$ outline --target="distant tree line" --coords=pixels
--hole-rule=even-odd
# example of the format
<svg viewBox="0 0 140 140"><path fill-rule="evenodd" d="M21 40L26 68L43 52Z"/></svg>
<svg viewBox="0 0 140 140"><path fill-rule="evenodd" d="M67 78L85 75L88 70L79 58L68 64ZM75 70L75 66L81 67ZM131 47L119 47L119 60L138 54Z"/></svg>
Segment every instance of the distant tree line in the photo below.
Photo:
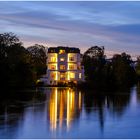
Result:
<svg viewBox="0 0 140 140"><path fill-rule="evenodd" d="M16 35L12 33L2 33L4 34L0 34L0 87L20 87L31 86L35 85L36 80L42 75L47 73L46 72L47 67L46 62L47 58L45 46L36 44L27 48L24 47L22 43ZM99 87L97 88L104 87L112 87L112 88L116 87L129 86L135 83L139 80L140 82L140 57L137 58L137 65L135 66L133 65L131 56L128 54L124 53L120 54L116 54L110 59L106 59L106 57L104 54L104 47L92 46L94 47L89 48L83 55L82 64L84 65L85 73L85 78L86 82L84 84L88 86L89 87Z"/></svg>
<svg viewBox="0 0 140 140"><path fill-rule="evenodd" d="M130 55L124 52L121 54L114 54L112 58L108 59L106 59L106 57L104 54L104 47L93 46L87 50L83 55L83 60L82 62L84 66L85 71L85 75L86 83L88 87L105 88L105 89L118 88L126 88L131 86L140 80L140 57L137 58L137 63L135 66Z"/></svg>

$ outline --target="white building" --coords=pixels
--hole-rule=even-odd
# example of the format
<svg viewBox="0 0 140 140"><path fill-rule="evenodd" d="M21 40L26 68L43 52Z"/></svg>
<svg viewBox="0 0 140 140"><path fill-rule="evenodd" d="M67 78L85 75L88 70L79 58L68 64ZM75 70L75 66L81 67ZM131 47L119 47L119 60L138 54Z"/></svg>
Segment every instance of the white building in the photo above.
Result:
<svg viewBox="0 0 140 140"><path fill-rule="evenodd" d="M66 83L73 82L77 84L78 83L82 81L84 81L84 69L82 65L81 67L81 57L80 50L77 48L73 48L58 46L60 47L50 47L48 50L48 55L47 64L48 68L47 70L48 84L51 85L57 85L59 83Z"/></svg>

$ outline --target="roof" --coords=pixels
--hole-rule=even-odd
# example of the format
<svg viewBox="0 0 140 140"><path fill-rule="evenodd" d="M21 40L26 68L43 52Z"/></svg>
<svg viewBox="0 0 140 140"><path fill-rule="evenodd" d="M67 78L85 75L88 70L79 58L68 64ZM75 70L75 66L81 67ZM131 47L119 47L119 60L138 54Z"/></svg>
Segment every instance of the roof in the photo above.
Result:
<svg viewBox="0 0 140 140"><path fill-rule="evenodd" d="M60 46L56 47L52 47L48 48L48 53L59 53L60 50L65 50L66 53L80 53L80 49L79 48L71 47Z"/></svg>

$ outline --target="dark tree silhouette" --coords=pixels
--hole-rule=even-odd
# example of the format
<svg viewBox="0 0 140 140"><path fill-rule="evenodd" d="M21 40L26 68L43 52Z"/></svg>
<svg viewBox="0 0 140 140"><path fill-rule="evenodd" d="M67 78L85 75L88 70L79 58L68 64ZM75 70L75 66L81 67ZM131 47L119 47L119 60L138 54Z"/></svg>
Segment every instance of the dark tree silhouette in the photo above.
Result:
<svg viewBox="0 0 140 140"><path fill-rule="evenodd" d="M95 85L96 85L97 87L98 83L102 84L104 76L103 75L103 70L106 62L105 59L104 51L104 47L100 48L102 47L95 46L90 48L84 53L83 58L82 64L84 65L85 72L85 76L86 80L88 83L88 84L92 86Z"/></svg>
<svg viewBox="0 0 140 140"><path fill-rule="evenodd" d="M132 61L131 56L125 53L121 53L123 54L117 54L113 56L112 61L113 74L115 81L113 81L117 84L115 85L122 86L126 86L130 85L134 83L136 79L136 75L135 70L133 66L132 64L131 66Z"/></svg>
<svg viewBox="0 0 140 140"><path fill-rule="evenodd" d="M20 42L20 41L16 35L12 33L3 33L5 34L0 34L0 67L1 65L0 72L0 85L1 87L10 86L23 86L28 84L31 82L32 84L32 74L29 63L28 62L28 54L26 49L22 46L22 42Z"/></svg>
<svg viewBox="0 0 140 140"><path fill-rule="evenodd" d="M35 74L38 76L46 73L46 67L47 69L46 63L46 59L47 59L45 47L42 45L35 44L34 46L31 46L27 48L27 49L29 53L30 59L30 63Z"/></svg>
<svg viewBox="0 0 140 140"><path fill-rule="evenodd" d="M139 82L140 82L140 56L138 57L137 58L136 71Z"/></svg>

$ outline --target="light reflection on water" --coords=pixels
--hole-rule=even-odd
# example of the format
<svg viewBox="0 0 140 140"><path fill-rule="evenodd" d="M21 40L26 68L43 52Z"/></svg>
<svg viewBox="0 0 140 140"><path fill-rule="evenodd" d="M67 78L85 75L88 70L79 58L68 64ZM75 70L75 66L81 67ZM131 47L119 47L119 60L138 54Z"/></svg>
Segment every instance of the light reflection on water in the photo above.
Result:
<svg viewBox="0 0 140 140"><path fill-rule="evenodd" d="M140 118L139 120L140 112L140 98L138 92L138 88L133 88L129 91L125 92L109 93L98 92L92 91L81 91L76 89L68 88L55 88L44 88L40 90L36 90L33 95L27 98L21 98L8 100L1 100L0 109L0 138L140 138L140 132L139 134L140 124Z"/></svg>
<svg viewBox="0 0 140 140"><path fill-rule="evenodd" d="M52 131L55 131L57 128L58 127L61 129L63 127L63 123L66 123L67 130L69 130L72 121L75 117L76 112L80 112L82 105L82 97L81 92L75 93L76 92L72 89L63 89L53 88L50 95L50 98L48 106L49 108L49 113L50 127Z"/></svg>

